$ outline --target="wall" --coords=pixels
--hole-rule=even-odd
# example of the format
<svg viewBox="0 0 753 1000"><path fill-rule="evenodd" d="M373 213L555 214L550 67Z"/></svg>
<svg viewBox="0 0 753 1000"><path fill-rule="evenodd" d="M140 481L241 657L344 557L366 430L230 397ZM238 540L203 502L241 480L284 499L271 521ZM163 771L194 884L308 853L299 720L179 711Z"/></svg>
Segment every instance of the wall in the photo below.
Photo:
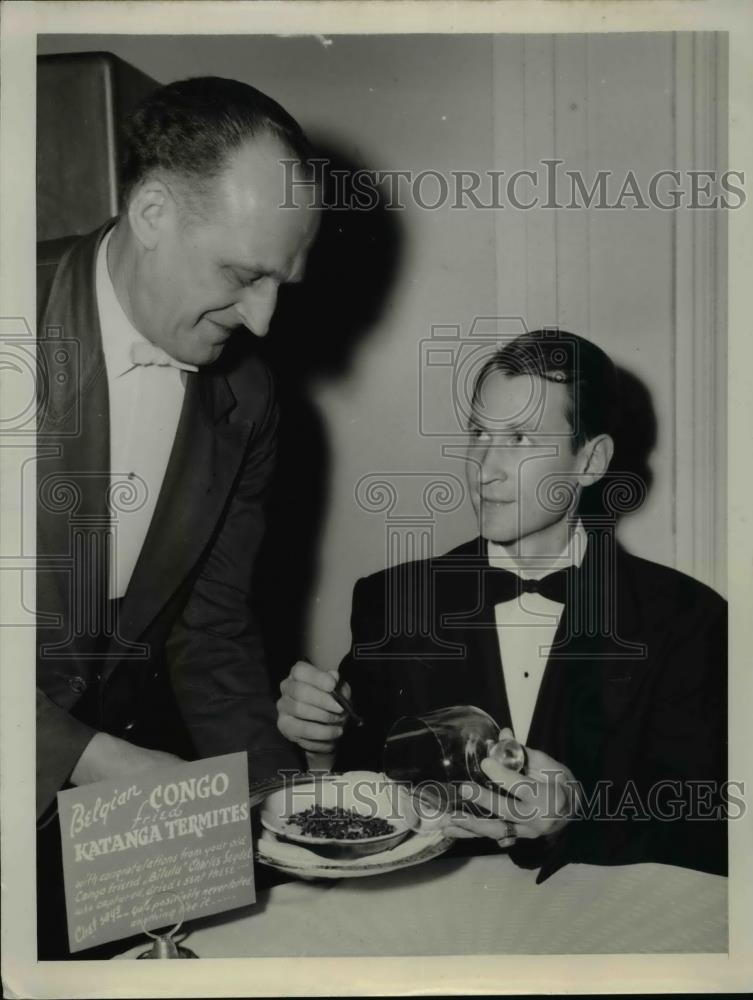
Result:
<svg viewBox="0 0 753 1000"><path fill-rule="evenodd" d="M621 524L622 538L636 553L685 569L723 589L723 427L717 418L724 354L719 223L684 219L663 211L546 210L423 210L411 203L388 220L392 235L378 245L395 259L395 274L384 280L379 304L353 325L345 364L325 371L312 367L300 385L309 406L292 411L316 445L289 452L287 476L298 492L277 530L287 563L307 549L305 534L317 538L305 600L311 616L303 632L308 652L325 666L336 662L347 645L350 592L356 577L411 554L410 538L440 551L471 536L472 513L456 503L463 490L457 442L443 455L445 439L419 432L454 421L448 394L439 388L448 370L420 363L433 327L456 327L467 338L477 317L491 318L473 331L499 329L501 317L523 317L529 327L558 323L598 342L647 389L658 419L658 436L651 460L655 480L645 505ZM372 169L513 171L556 156L588 176L598 169L633 170L643 184L654 170L719 163L725 137L717 126L716 102L723 99L723 48L718 38L667 35L330 37L330 45L312 38L74 36L40 39L40 53L107 49L161 82L203 74L225 75L252 83L278 99L313 136L348 162ZM336 279L320 314L310 314L295 336L324 345L341 323ZM399 505L386 513L363 478L390 478L399 485ZM294 516L316 484L322 507L320 534L313 535L306 517ZM434 512L427 517L421 490L438 477L450 492L433 496ZM342 281L368 280L352 262ZM359 309L352 288L348 308ZM696 305L688 314L688 288Z"/></svg>
<svg viewBox="0 0 753 1000"><path fill-rule="evenodd" d="M657 442L651 461L654 478L646 503L621 525L622 540L635 551L688 572L724 592L726 531L725 502L726 459L724 401L726 393L726 229L722 213L705 210L668 211L650 205L636 209L538 209L497 217L499 312L525 315L530 328L553 323L580 332L601 346L648 390L657 418ZM645 196L652 177L662 170L724 169L726 162L726 39L718 34L658 33L648 35L498 36L495 40L495 165L510 171L532 166L546 158L563 160L557 171L580 171L590 188L598 170L613 171L608 188L613 203L629 170ZM666 183L658 189L665 204L669 201ZM562 182L565 204L570 189Z"/></svg>

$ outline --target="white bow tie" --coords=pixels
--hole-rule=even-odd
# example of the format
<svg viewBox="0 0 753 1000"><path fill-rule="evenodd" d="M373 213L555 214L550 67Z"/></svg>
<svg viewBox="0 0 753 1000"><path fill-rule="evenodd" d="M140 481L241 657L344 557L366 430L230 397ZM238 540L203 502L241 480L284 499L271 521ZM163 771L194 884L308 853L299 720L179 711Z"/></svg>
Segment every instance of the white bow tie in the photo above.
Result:
<svg viewBox="0 0 753 1000"><path fill-rule="evenodd" d="M154 365L162 367L170 366L185 371L198 371L198 366L181 362L173 358L159 347L147 341L137 341L131 344L130 353L130 360L134 366L149 366Z"/></svg>

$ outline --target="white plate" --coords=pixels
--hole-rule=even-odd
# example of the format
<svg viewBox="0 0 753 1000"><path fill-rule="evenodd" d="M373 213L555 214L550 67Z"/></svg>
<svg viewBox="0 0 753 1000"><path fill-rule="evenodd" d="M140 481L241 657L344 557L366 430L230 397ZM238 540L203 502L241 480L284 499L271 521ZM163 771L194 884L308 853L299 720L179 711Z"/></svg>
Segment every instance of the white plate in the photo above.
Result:
<svg viewBox="0 0 753 1000"><path fill-rule="evenodd" d="M270 793L263 802L260 816L263 827L282 838L305 847L320 845L329 847L328 860L340 854L345 857L378 855L392 842L392 849L406 838L409 832L418 828L420 820L415 811L410 793L400 785L375 772L354 771L343 774L330 775L313 782L291 784ZM315 806L326 808L337 808L368 817L385 819L392 828L390 833L350 841L304 835L296 825L290 823L291 816Z"/></svg>
<svg viewBox="0 0 753 1000"><path fill-rule="evenodd" d="M393 849L362 858L343 860L324 858L302 847L281 840L269 830L265 830L257 843L257 861L277 870L304 879L330 878L329 879L362 877L387 873L420 864L437 857L447 851L454 841L438 831L424 835L414 834Z"/></svg>

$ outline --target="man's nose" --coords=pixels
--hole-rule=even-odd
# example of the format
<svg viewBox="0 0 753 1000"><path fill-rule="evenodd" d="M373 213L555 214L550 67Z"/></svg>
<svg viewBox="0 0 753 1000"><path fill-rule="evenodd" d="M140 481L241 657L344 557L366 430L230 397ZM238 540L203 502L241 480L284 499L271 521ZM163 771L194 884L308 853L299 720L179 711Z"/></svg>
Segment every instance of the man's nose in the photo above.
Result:
<svg viewBox="0 0 753 1000"><path fill-rule="evenodd" d="M481 484L490 483L494 481L505 481L508 477L509 458L505 448L491 446L487 447L475 457L479 464Z"/></svg>
<svg viewBox="0 0 753 1000"><path fill-rule="evenodd" d="M239 314L244 325L256 336L263 337L267 334L272 317L276 307L278 288L277 283L270 278L262 278L251 286L244 289L236 304L236 309Z"/></svg>

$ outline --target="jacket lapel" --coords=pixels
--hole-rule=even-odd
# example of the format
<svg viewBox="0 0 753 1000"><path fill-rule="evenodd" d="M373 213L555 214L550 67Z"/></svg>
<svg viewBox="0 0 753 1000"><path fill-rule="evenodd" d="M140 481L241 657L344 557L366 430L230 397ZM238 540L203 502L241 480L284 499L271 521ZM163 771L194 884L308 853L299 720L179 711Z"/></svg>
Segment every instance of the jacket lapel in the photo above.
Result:
<svg viewBox="0 0 753 1000"><path fill-rule="evenodd" d="M183 405L174 443L154 514L119 613L119 638L127 645L140 637L192 571L213 535L240 465L253 424L250 420L232 423L226 418L235 406L235 397L223 373L207 371L188 375ZM117 655L115 645L110 654Z"/></svg>
<svg viewBox="0 0 753 1000"><path fill-rule="evenodd" d="M102 589L106 579L106 541L109 524L107 493L109 486L109 395L94 286L96 253L109 224L77 242L61 261L46 300L40 287L40 320L38 338L37 535L39 608L42 613L58 614L60 622L45 639L43 618L40 640L46 656L56 655L74 659L91 654L106 592Z"/></svg>
<svg viewBox="0 0 753 1000"><path fill-rule="evenodd" d="M66 571L39 575L46 607L60 615L67 645L70 639L72 582L84 563L71 548L72 518L85 523L97 554L95 579L90 575L88 592L107 600L105 538L109 528L110 447L109 393L95 288L96 256L101 241L113 221L74 243L56 270L46 306L41 310L38 348L41 373L38 436L38 550L43 559L64 557ZM178 429L155 512L119 614L118 631L111 643L102 677L106 680L122 657L144 659L144 646L134 645L194 567L215 529L253 428L253 420L229 422L236 400L224 373L204 370L189 375ZM86 655L87 636L72 636L80 652Z"/></svg>
<svg viewBox="0 0 753 1000"><path fill-rule="evenodd" d="M598 769L602 744L626 709L641 677L641 668L645 658L645 648L634 640L640 629L637 603L629 580L624 574L621 552L612 535L600 535L589 532L589 543L572 597L567 603L561 618L540 687L528 738L528 744L583 772Z"/></svg>

